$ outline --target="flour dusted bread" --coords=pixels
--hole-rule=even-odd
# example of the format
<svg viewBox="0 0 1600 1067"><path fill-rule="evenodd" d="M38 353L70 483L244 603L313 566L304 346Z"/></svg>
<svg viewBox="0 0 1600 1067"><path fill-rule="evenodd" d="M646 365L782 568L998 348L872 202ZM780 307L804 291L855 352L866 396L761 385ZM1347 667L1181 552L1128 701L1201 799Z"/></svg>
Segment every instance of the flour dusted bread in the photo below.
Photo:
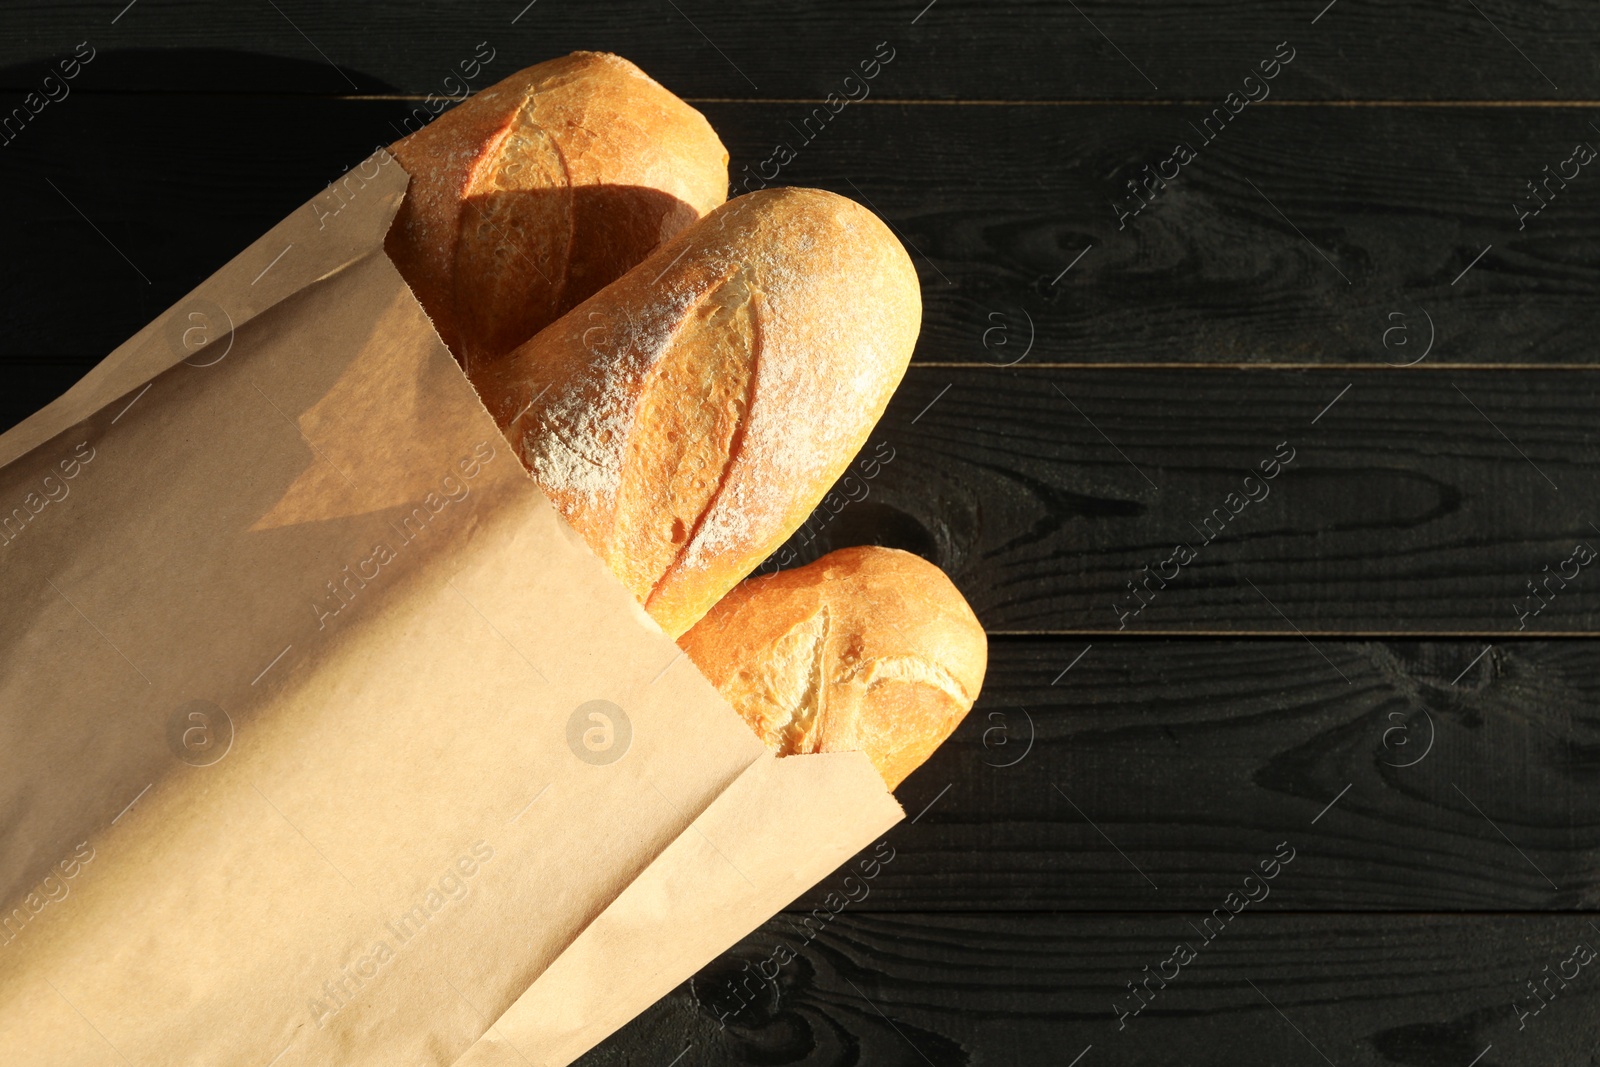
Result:
<svg viewBox="0 0 1600 1067"><path fill-rule="evenodd" d="M954 730L976 700L986 669L986 634L959 591L937 567L908 552L879 547L839 549L804 567L752 579L730 592L678 644L771 749L782 755L837 751L865 751L891 789L896 786Z"/></svg>
<svg viewBox="0 0 1600 1067"><path fill-rule="evenodd" d="M536 336L495 367L479 393L547 496L666 632L677 637L797 528L858 452L904 373L920 326L921 306L917 276L901 244L875 215L844 197L814 189L782 188L752 193L728 202L668 242L637 267Z"/></svg>
<svg viewBox="0 0 1600 1067"><path fill-rule="evenodd" d="M490 87L391 147L412 180L385 248L470 378L643 259L659 244L726 199L728 154L705 118L624 59L606 53L579 52L530 67Z"/></svg>

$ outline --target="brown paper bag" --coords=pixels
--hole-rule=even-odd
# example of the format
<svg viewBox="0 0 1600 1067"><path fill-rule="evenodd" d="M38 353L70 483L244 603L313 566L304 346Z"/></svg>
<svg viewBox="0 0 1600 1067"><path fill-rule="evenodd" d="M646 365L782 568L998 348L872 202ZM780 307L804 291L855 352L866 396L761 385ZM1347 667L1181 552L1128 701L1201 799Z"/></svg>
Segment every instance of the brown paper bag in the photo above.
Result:
<svg viewBox="0 0 1600 1067"><path fill-rule="evenodd" d="M0 850L0 1062L35 1064L448 1064L503 1048L530 1062L567 1063L902 817L867 760L858 754L775 760L549 506L522 469L381 248L407 177L381 150L342 182L290 217L110 356L60 399L0 438Z"/></svg>

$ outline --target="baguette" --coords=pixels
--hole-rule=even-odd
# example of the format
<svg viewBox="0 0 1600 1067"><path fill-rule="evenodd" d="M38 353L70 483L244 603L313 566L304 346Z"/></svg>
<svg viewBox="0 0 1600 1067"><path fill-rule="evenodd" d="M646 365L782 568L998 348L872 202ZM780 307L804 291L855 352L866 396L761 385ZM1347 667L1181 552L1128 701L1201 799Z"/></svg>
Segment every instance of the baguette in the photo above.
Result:
<svg viewBox="0 0 1600 1067"><path fill-rule="evenodd" d="M525 69L477 94L390 147L413 181L386 240L386 250L470 378L645 258L657 245L726 200L728 154L705 118L621 57L598 52L578 52Z"/></svg>
<svg viewBox="0 0 1600 1067"><path fill-rule="evenodd" d="M875 215L846 198L819 190L780 188L747 194L718 208L495 366L480 395L553 504L670 636L682 634L798 527L860 449L904 373L920 327L921 303L916 273L902 245Z"/></svg>
<svg viewBox="0 0 1600 1067"><path fill-rule="evenodd" d="M781 756L829 751L864 751L891 789L918 767L961 721L976 700L986 669L986 634L959 591L937 567L908 552L871 546L837 550L806 566L748 580L721 600L706 617L679 639L679 645L765 743Z"/></svg>

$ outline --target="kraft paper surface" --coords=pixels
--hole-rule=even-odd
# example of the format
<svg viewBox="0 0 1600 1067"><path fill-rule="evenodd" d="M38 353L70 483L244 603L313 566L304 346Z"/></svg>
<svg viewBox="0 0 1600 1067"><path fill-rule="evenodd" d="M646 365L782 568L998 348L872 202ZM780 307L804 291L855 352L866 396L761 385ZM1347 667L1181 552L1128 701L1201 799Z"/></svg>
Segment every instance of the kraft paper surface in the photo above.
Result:
<svg viewBox="0 0 1600 1067"><path fill-rule="evenodd" d="M902 814L864 757L774 759L552 509L512 453L381 248L407 177L382 151L261 239L109 357L63 397L0 438L0 931L0 1062L45 1065L454 1064L494 1027L547 1063L578 1054L875 837Z"/></svg>
<svg viewBox="0 0 1600 1067"><path fill-rule="evenodd" d="M509 1067L531 1063L543 1067L564 1067L698 971L835 869L903 816L897 805L876 803L861 811L858 779L875 772L866 756L851 751L778 759L764 753L598 917L455 1067Z"/></svg>

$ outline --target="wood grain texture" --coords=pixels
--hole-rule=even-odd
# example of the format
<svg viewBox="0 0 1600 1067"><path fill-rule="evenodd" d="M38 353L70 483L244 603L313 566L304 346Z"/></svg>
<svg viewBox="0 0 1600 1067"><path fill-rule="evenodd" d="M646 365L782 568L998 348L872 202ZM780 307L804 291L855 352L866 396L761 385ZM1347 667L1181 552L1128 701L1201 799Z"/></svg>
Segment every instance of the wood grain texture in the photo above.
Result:
<svg viewBox="0 0 1600 1067"><path fill-rule="evenodd" d="M811 112L804 105L704 105L729 149L736 177L769 158L780 138L801 145L780 181L819 186L871 203L909 243L924 285L925 317L918 362L1115 364L1190 363L1421 365L1588 364L1600 329L1600 304L1586 297L1600 281L1600 191L1600 177L1585 173L1520 233L1512 200L1589 129L1578 110L1367 109L1312 107L1246 109L1151 205L1120 231L1112 203L1123 182L1204 114L1190 107L846 108L806 144L796 132ZM39 406L252 240L400 130L406 106L398 101L320 101L295 97L83 96L49 107L0 153L0 185L14 209L0 281L0 363L26 363L41 392L7 395L7 424Z"/></svg>
<svg viewBox="0 0 1600 1067"><path fill-rule="evenodd" d="M1561 168L1579 141L1600 147L1600 129L1579 109L1409 109L1249 106L1219 129L1207 106L970 107L957 109L890 105L847 108L818 132L805 105L704 105L732 154L734 184L777 171L777 181L822 186L870 203L910 246L924 285L926 313L917 359L1003 365L1019 358L1062 363L1234 362L1404 364L1425 358L1428 364L1590 363L1600 331L1600 309L1587 297L1600 280L1600 167L1566 166L1574 180L1551 179L1549 207L1523 221L1515 205L1538 206L1527 184ZM1184 167L1173 156L1179 141L1195 153ZM780 170L779 144L797 154Z"/></svg>
<svg viewBox="0 0 1600 1067"><path fill-rule="evenodd" d="M1600 552L1600 516L1595 513L1600 376L1588 370L1441 372L1423 370L1337 371L1031 369L1026 362L1008 370L912 367L868 447L894 454L862 488L842 483L810 530L809 553L871 540L921 552L950 573L988 630L1049 632L1482 633L1497 637L1600 631L1600 574L1568 561L1579 542ZM1280 450L1294 457L1268 482L1259 475ZM1173 554L1181 543L1195 553L1185 566ZM1528 582L1550 591L1533 601Z"/></svg>
<svg viewBox="0 0 1600 1067"><path fill-rule="evenodd" d="M1600 951L1600 931L1585 917L1470 915L1353 916L1252 914L1247 907L1207 943L1174 915L865 915L844 911L809 942L780 915L579 1062L588 1067L673 1061L710 1065L1017 1065L1122 1064L1264 1065L1302 1067L1312 1064L1465 1067L1492 1045L1478 1064L1595 1064L1600 1031L1600 962L1564 968L1576 976L1520 1023L1516 1008L1537 1005L1524 983L1561 968L1580 941ZM1120 1027L1114 1007L1132 1004L1127 984L1159 970L1183 941L1195 954L1163 990L1153 979L1151 1004ZM736 985L767 962L781 945L795 955L770 983L752 979L741 1010ZM1303 852L1278 880L1312 879L1315 856Z"/></svg>
<svg viewBox="0 0 1600 1067"><path fill-rule="evenodd" d="M1307 642L1291 636L1281 640L997 639L980 701L954 736L896 792L909 818L885 837L894 852L851 911L1164 911L1205 914L1286 841L1303 856L1257 911L1595 910L1600 901L1600 648L1593 640L1499 643L1485 652L1485 642ZM801 909L815 907L830 893L862 894L844 869L802 898Z"/></svg>
<svg viewBox="0 0 1600 1067"><path fill-rule="evenodd" d="M108 90L192 88L198 80L220 92L258 91L324 94L379 90L444 92L443 80L479 41L488 40L511 69L580 48L613 50L634 60L682 96L758 98L822 97L883 39L891 40L906 56L880 91L896 96L943 99L1090 99L1207 98L1230 91L1278 41L1289 40L1306 55L1307 77L1287 92L1304 99L1579 98L1593 95L1591 45L1600 20L1581 0L1548 0L1538 5L1424 3L1400 11L1378 0L1259 3L1088 0L1066 5L1038 0L1002 5L910 0L815 0L802 4L742 4L729 0L449 3L413 5L357 0L324 6L301 0L239 5L216 0L143 0L138 4L35 0L8 5L0 65L24 68L4 80L5 88L31 88L30 65L87 38L104 50L133 50L132 62L97 70L97 85ZM251 57L306 61L304 76L285 82ZM232 64L203 53L234 52Z"/></svg>

